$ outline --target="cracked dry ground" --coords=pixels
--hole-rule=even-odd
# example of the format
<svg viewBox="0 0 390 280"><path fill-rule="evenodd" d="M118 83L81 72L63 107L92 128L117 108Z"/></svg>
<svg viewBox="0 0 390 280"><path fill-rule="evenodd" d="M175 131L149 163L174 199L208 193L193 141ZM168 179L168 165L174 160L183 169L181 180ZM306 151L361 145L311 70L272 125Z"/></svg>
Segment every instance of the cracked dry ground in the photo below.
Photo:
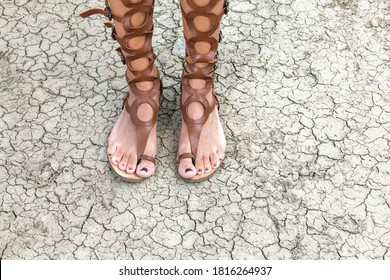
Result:
<svg viewBox="0 0 390 280"><path fill-rule="evenodd" d="M0 2L0 126L1 130L0 171L0 257L4 259L342 259L390 259L390 169L389 158L390 102L389 39L390 9L386 0L270 0L232 1L230 14L222 20L224 37L221 45L217 84L221 105L220 111L228 142L227 157L220 172L207 181L196 184L186 183L177 177L175 160L180 124L179 96L182 65L180 58L172 54L173 45L182 35L178 0L157 0L154 44L166 91L158 125L158 170L156 175L141 184L126 183L111 173L105 153L108 135L120 111L126 85L123 75L125 69L114 50L118 44L110 39L101 16L83 20L76 15L88 8L102 6L104 1L90 0L6 0Z"/></svg>

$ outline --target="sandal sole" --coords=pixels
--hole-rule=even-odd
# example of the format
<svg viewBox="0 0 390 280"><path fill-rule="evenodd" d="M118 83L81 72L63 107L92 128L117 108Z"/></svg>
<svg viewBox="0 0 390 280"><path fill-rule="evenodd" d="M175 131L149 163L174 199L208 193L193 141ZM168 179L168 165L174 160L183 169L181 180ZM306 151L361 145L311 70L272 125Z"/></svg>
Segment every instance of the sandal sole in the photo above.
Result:
<svg viewBox="0 0 390 280"><path fill-rule="evenodd" d="M193 178L189 179L183 177L178 173L181 178L185 181L191 183L195 183L205 181L217 173L220 169L220 167L216 167L212 172L205 174L199 175L195 175ZM178 170L178 166L177 164L177 168Z"/></svg>
<svg viewBox="0 0 390 280"><path fill-rule="evenodd" d="M136 183L141 182L147 179L148 178L144 178L140 177L134 173L132 174L126 173L125 171L121 170L116 166L111 163L111 161L109 161L111 169L115 172L114 173L122 179L129 182Z"/></svg>

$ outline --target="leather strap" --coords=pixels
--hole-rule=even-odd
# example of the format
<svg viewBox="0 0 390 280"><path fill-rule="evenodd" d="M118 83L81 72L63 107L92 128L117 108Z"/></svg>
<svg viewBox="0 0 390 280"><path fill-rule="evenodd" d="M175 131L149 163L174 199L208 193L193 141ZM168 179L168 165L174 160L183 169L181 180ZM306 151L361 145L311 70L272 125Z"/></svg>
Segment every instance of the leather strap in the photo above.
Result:
<svg viewBox="0 0 390 280"><path fill-rule="evenodd" d="M110 7L110 1L105 0L106 9L91 9L79 15L84 18L97 14L104 15L110 19L114 19L117 23L106 22L104 26L113 28L112 37L118 41L121 47L117 49L121 56L122 60L127 67L126 74L127 82L131 91L136 97L130 106L128 100L129 94L126 95L123 103L123 107L129 114L133 123L137 130L137 142L138 160L144 159L155 163L154 158L144 155L145 147L152 129L156 123L161 99L159 95L162 88L158 73L154 66L154 62L156 57L152 49L153 17L154 0L116 0L121 2L128 9L122 17L117 15ZM151 119L147 121L140 120L137 113L138 109L143 104L147 104L153 109L153 115ZM131 62L140 58L146 58L150 61L148 65L143 71L137 71L131 66ZM138 13L145 13L145 21L139 26L133 26L131 23L132 16ZM138 49L131 48L131 39L142 36L146 38L142 47ZM153 82L153 86L151 90L145 91L139 89L135 83L149 81ZM115 24L119 24L118 23L122 25L126 33L121 39L115 31ZM154 100L157 95L160 102Z"/></svg>
<svg viewBox="0 0 390 280"><path fill-rule="evenodd" d="M138 161L142 159L147 160L153 163L154 165L155 163L155 158L151 157L152 156L144 155L144 154L138 157Z"/></svg>
<svg viewBox="0 0 390 280"><path fill-rule="evenodd" d="M186 158L190 158L194 160L195 160L195 156L191 153L184 153L182 154L178 157L177 162L178 164L182 159Z"/></svg>
<svg viewBox="0 0 390 280"><path fill-rule="evenodd" d="M183 17L191 35L186 38L186 64L183 71L182 78L182 91L189 95L185 100L182 93L181 107L183 119L187 127L191 146L191 153L184 153L178 156L178 161L187 158L195 159L197 152L199 139L203 126L209 118L210 113L214 110L217 105L219 106L216 94L214 90L213 84L215 76L214 71L217 60L216 58L218 50L219 38L214 38L213 35L220 27L220 22L227 9L228 1L226 1L222 10L217 14L210 12L217 5L218 1L210 1L206 6L198 6L194 0L185 0L191 9L189 12L185 12L181 6ZM188 111L190 105L195 102L201 104L203 108L203 115L197 119L190 118ZM210 23L210 28L205 31L199 30L194 23L197 17L207 18ZM211 48L207 54L198 54L194 46L198 42L207 42ZM200 79L205 80L205 86L200 89L191 88L190 81L193 79ZM211 103L208 102L207 95L211 92L213 97ZM199 63L207 64L205 67L198 67Z"/></svg>
<svg viewBox="0 0 390 280"><path fill-rule="evenodd" d="M91 16L91 15L100 14L106 16L107 18L109 14L108 11L106 11L102 9L91 9L87 11L80 14L81 17L84 18Z"/></svg>

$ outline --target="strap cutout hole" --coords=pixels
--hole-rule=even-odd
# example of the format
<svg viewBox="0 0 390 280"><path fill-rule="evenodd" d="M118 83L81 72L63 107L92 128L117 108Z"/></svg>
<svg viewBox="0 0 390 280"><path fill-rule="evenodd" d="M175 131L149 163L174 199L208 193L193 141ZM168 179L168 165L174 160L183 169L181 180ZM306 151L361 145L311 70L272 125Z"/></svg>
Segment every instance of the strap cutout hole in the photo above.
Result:
<svg viewBox="0 0 390 280"><path fill-rule="evenodd" d="M200 102L193 102L188 106L187 111L187 113L188 117L194 120L200 119L203 116L205 108L204 108L202 103Z"/></svg>
<svg viewBox="0 0 390 280"><path fill-rule="evenodd" d="M150 91L153 87L153 82L149 81L141 81L143 82L139 82L135 83L135 86L141 91Z"/></svg>
<svg viewBox="0 0 390 280"><path fill-rule="evenodd" d="M150 121L153 118L154 114L153 109L151 105L147 103L143 103L139 105L137 109L137 116L139 119L140 120L144 122Z"/></svg>
<svg viewBox="0 0 390 280"><path fill-rule="evenodd" d="M136 71L142 71L146 69L150 64L150 59L145 57L144 58L140 58L135 60L132 60L130 63L130 69Z"/></svg>
<svg viewBox="0 0 390 280"><path fill-rule="evenodd" d="M209 43L204 41L200 41L193 44L195 45L195 49L198 54L204 55L209 53L211 49L211 47Z"/></svg>
<svg viewBox="0 0 390 280"><path fill-rule="evenodd" d="M145 43L146 37L144 36L140 36L132 38L127 42L127 43L126 47L131 50L137 50L143 47Z"/></svg>
<svg viewBox="0 0 390 280"><path fill-rule="evenodd" d="M193 20L194 25L197 30L201 32L205 32L209 31L212 27L212 24L209 18L205 16L196 16Z"/></svg>
<svg viewBox="0 0 390 280"><path fill-rule="evenodd" d="M193 1L195 4L196 5L199 7L204 7L208 5L209 5L211 0L193 0Z"/></svg>
<svg viewBox="0 0 390 280"><path fill-rule="evenodd" d="M140 27L144 25L145 23L147 14L144 12L142 12L140 11L131 16L130 23L131 27L135 28L135 29Z"/></svg>
<svg viewBox="0 0 390 280"><path fill-rule="evenodd" d="M202 79L190 79L189 82L190 87L194 89L203 89L206 85L206 80Z"/></svg>
<svg viewBox="0 0 390 280"><path fill-rule="evenodd" d="M131 5L137 4L143 1L144 0L122 0L123 4L127 7L131 7Z"/></svg>

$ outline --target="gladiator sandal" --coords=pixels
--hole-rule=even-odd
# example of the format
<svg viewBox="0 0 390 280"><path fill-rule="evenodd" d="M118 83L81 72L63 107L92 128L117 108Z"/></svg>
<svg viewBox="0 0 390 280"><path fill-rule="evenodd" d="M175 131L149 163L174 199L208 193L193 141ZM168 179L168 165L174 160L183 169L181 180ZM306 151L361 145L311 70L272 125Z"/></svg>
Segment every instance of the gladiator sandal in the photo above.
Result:
<svg viewBox="0 0 390 280"><path fill-rule="evenodd" d="M117 50L121 57L123 63L127 66L126 73L126 78L130 92L135 95L135 100L129 105L129 91L125 97L122 108L126 110L129 114L132 122L136 128L137 134L137 165L142 159L147 160L155 164L155 158L144 154L147 141L150 134L157 121L159 106L162 100L160 96L162 89L161 81L157 70L154 65L154 62L156 57L152 49L153 17L154 0L116 0L121 2L127 9L123 17L117 15L110 6L113 0L105 0L106 9L91 9L79 15L84 18L96 14L101 14L108 18L110 22L105 23L105 27L112 27L112 38L116 40L120 46ZM117 166L112 163L110 157L110 164L112 168L119 176L128 181L137 182L145 179L138 176L135 171L131 174L121 170ZM142 121L137 114L138 107L143 104L149 104L153 111L153 117L147 121ZM141 58L147 58L149 61L148 65L143 71L137 71L132 67L131 62ZM132 26L132 16L140 12L145 14L145 21L139 26ZM143 36L145 39L143 46L134 50L130 44L130 39ZM147 91L140 90L136 85L136 83L148 81L153 83L153 87ZM125 31L125 35L120 38L114 25L121 25ZM114 23L110 21L113 19Z"/></svg>
<svg viewBox="0 0 390 280"><path fill-rule="evenodd" d="M222 10L217 15L210 11L217 5L218 1L210 0L208 4L204 6L198 6L194 0L186 0L187 4L191 10L186 13L181 5L183 20L191 33L190 37L185 35L186 45L186 55L185 64L182 75L182 92L187 92L188 96L184 101L183 93L181 96L181 108L183 120L187 127L191 148L191 153L186 153L180 154L177 158L177 165L179 165L180 161L186 158L191 158L195 167L195 160L197 153L199 139L204 125L215 108L219 106L213 83L215 78L215 71L218 55L218 45L222 37L221 32L217 33L220 28L220 23L223 15L228 13L229 1L225 0ZM188 112L190 105L195 102L200 103L203 107L203 115L197 119L193 119L189 116ZM202 31L197 28L194 21L196 17L206 17L210 22L211 27L206 31ZM205 54L198 54L194 46L198 42L207 42L210 46L209 52ZM218 169L212 169L211 173L199 174L190 179L184 179L188 181L202 181L210 177ZM205 81L205 86L200 89L191 88L190 83L190 79L200 79ZM212 103L207 98L207 94L212 94ZM218 34L216 39L214 33Z"/></svg>

